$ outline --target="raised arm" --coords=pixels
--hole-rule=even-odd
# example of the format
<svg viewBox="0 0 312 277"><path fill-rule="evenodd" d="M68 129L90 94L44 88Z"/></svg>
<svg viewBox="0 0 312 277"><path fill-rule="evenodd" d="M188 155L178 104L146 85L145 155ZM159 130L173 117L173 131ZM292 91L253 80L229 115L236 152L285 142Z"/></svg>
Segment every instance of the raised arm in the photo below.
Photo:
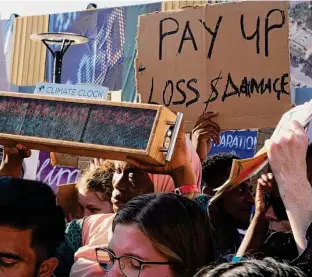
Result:
<svg viewBox="0 0 312 277"><path fill-rule="evenodd" d="M31 155L31 150L24 146L20 144L19 144L14 147L10 148L6 147L4 148L3 157L0 169L0 177L7 176L18 178L21 177L22 165L24 159L30 157Z"/></svg>
<svg viewBox="0 0 312 277"><path fill-rule="evenodd" d="M301 254L307 246L306 236L306 232L312 220L312 207L311 203L312 195L312 189L307 177L307 171L306 156L308 145L308 138L303 128L298 122L294 121L290 125L280 136L267 141L266 145L269 161L276 181L279 189L280 195L284 203L299 253Z"/></svg>
<svg viewBox="0 0 312 277"><path fill-rule="evenodd" d="M170 175L174 181L174 183L176 188L186 185L194 185L197 183L196 179L195 174L192 167L190 154L187 145L186 138L184 132L183 127L181 127L178 135L175 147L174 153L170 162L168 162L163 166L156 166L137 159L133 159L130 157L128 157L128 162L139 169L151 173L157 174Z"/></svg>
<svg viewBox="0 0 312 277"><path fill-rule="evenodd" d="M254 216L250 224L242 242L236 254L236 256L240 257L245 256L257 250L262 246L264 242L269 229L269 223L265 216L267 209L264 198L266 193L271 193L272 189L273 181L273 174L264 174L258 179L255 200L255 205L256 207Z"/></svg>
<svg viewBox="0 0 312 277"><path fill-rule="evenodd" d="M213 120L217 115L217 113L209 112L200 116L194 127L192 131L192 143L201 161L205 160L211 149L213 142L219 145L220 139L220 128Z"/></svg>

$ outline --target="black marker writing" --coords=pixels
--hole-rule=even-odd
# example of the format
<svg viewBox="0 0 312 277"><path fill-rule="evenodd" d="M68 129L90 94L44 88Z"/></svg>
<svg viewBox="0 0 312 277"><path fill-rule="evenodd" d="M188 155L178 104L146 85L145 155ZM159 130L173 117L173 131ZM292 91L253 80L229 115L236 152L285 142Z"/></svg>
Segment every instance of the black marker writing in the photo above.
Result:
<svg viewBox="0 0 312 277"><path fill-rule="evenodd" d="M211 30L206 23L205 21L199 20L203 25L206 30L212 35L212 39L209 48L207 58L210 59L211 59L212 55L212 53L217 36L220 26L221 23L223 18L222 16L219 16L218 20L215 27L214 31Z"/></svg>
<svg viewBox="0 0 312 277"><path fill-rule="evenodd" d="M185 79L182 79L178 81L176 85L176 88L178 92L182 95L182 100L177 101L173 101L172 104L175 105L183 105L185 103L186 99L186 94L184 90L182 90L182 87L181 89L180 84L183 84L181 83L185 84Z"/></svg>
<svg viewBox="0 0 312 277"><path fill-rule="evenodd" d="M269 32L275 29L281 28L284 26L285 22L285 12L279 9L274 9L270 11L269 11L265 19L265 56L268 57L269 53ZM280 13L281 18L281 22L282 23L278 24L269 25L269 20L271 15L276 12L279 13Z"/></svg>
<svg viewBox="0 0 312 277"><path fill-rule="evenodd" d="M281 100L281 95L286 94L284 95L289 95L289 92L286 91L286 87L288 84L288 79L289 75L287 72L280 77L272 79L273 78L262 78L261 80L257 80L254 78L250 78L244 77L239 86L234 82L230 73L228 75L226 86L222 98L222 102L225 102L226 99L232 96L237 95L239 98L242 94L249 98L255 93L263 95L265 92L270 93L275 92L277 100Z"/></svg>
<svg viewBox="0 0 312 277"><path fill-rule="evenodd" d="M190 91L194 92L195 96L196 97L186 103L186 107L187 107L197 102L200 98L200 94L198 90L190 84L195 83L197 83L197 79L195 78L192 79L187 82L187 87Z"/></svg>
<svg viewBox="0 0 312 277"><path fill-rule="evenodd" d="M148 102L150 104L154 104L159 105L159 103L155 102L152 100L154 91L154 78L152 78L152 82L151 87L150 94Z"/></svg>
<svg viewBox="0 0 312 277"><path fill-rule="evenodd" d="M155 94L156 99L162 99L162 105L168 107L171 105L184 105L188 107L194 104L200 100L200 92L195 86L198 80L195 78L188 79L190 80L181 79L176 82L171 80L167 80L165 84L163 89L157 92ZM157 83L152 77L152 82L151 87L148 104L160 104L152 100L154 95L154 82ZM162 98L161 96L161 92L162 90ZM178 100L172 100L178 98Z"/></svg>
<svg viewBox="0 0 312 277"><path fill-rule="evenodd" d="M159 60L162 60L163 42L164 38L167 36L172 35L177 33L179 29L179 24L177 20L169 17L170 18L166 18L160 21L159 32ZM171 21L175 23L176 24L176 28L173 30L166 32L164 32L163 27L164 22L166 22L167 21Z"/></svg>
<svg viewBox="0 0 312 277"><path fill-rule="evenodd" d="M179 54L181 54L184 42L185 41L192 41L193 46L195 51L197 51L198 50L195 39L189 24L191 22L187 21L184 29L182 37L178 51ZM190 35L188 36L187 37L187 32Z"/></svg>
<svg viewBox="0 0 312 277"><path fill-rule="evenodd" d="M255 38L256 36L256 53L259 54L260 52L260 18L258 15L256 23L256 29L254 33L252 35L248 36L246 35L244 23L244 15L241 15L240 22L241 30L243 38L247 40L251 40Z"/></svg>
<svg viewBox="0 0 312 277"><path fill-rule="evenodd" d="M217 100L219 93L216 87L217 87L218 81L222 79L222 70L217 77L211 81L210 85L211 87L211 93L207 101L203 102L205 103L205 108L204 112L205 114L208 110L209 103L214 102L216 100Z"/></svg>
<svg viewBox="0 0 312 277"><path fill-rule="evenodd" d="M140 63L138 70L138 72L142 73L142 72L146 70L146 67L142 66L144 65Z"/></svg>
<svg viewBox="0 0 312 277"><path fill-rule="evenodd" d="M174 91L174 86L172 81L170 80L169 79L166 83L165 87L163 91L163 103L166 107L170 106L172 99ZM169 99L168 103L166 100L167 89L169 87L170 94Z"/></svg>
<svg viewBox="0 0 312 277"><path fill-rule="evenodd" d="M271 85L271 80L268 80L266 83L264 79L263 79L257 82L253 77L250 81L249 85L250 87L250 91L254 91L258 93L262 94L268 91L269 93ZM247 79L246 76L245 78Z"/></svg>
<svg viewBox="0 0 312 277"><path fill-rule="evenodd" d="M235 85L233 81L230 73L228 73L228 76L226 86L224 93L222 97L222 102L224 102L226 98L234 95L239 94L240 97L240 91L236 85ZM230 85L233 90L232 91L228 91Z"/></svg>
<svg viewBox="0 0 312 277"><path fill-rule="evenodd" d="M275 92L278 100L280 100L282 94L284 94L289 95L289 94L286 90L286 88L285 88L288 84L287 77L288 79L289 75L290 74L286 73L281 76L280 80L278 79L275 80L273 84L273 89ZM280 89L277 88L277 83L279 82L280 84Z"/></svg>

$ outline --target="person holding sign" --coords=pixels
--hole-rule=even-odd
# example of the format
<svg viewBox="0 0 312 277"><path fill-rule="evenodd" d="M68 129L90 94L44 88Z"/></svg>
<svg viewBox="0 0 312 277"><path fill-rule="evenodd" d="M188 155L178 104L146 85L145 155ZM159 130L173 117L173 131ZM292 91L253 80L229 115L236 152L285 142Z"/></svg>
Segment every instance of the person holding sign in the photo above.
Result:
<svg viewBox="0 0 312 277"><path fill-rule="evenodd" d="M108 235L107 231L111 228L112 221L114 214L92 216L80 221L74 220L67 228L67 232L66 239L59 249L58 253L58 257L60 264L55 273L56 276L64 276L68 275L72 264L74 262L73 257L76 251L81 246L85 245L76 255L77 261L74 266L72 272L72 276L83 276L84 272L92 272L91 277L98 270L103 274L102 270L98 267L94 258L94 248L92 244L101 244L108 242ZM150 180L150 186L147 187L146 193L156 190L160 191L163 189L174 190L175 185L179 188L179 192L185 194L196 194L201 180L201 166L198 158L190 142L186 140L182 130L179 134L176 149L172 161L164 167L155 167L151 165L145 165L149 171L154 172L161 174L166 174L157 179L157 174L156 175L137 169L141 176L148 178L155 176L154 183ZM13 176L19 176L20 166L24 158L30 155L30 151L26 148L22 146L17 146L16 149L8 149L6 161L2 170L2 175ZM142 178L139 178L135 190L132 194L132 197L142 194L141 186ZM137 159L132 161L140 166L144 166ZM96 233L99 240L92 240ZM70 242L70 247L68 248L67 242ZM129 165L125 168L134 168ZM88 266L84 263L89 260ZM186 189L191 186L191 190ZM96 230L96 232L91 232L91 230ZM90 253L90 258L87 254Z"/></svg>
<svg viewBox="0 0 312 277"><path fill-rule="evenodd" d="M82 221L73 221L67 228L67 236L64 243L74 240L69 245L78 247L84 245L76 254L77 262L73 265L71 276L83 276L83 274L91 276L96 276L97 271L101 277L103 273L94 259L94 246L107 244L109 240L109 231L115 214L108 214L89 217ZM145 171L161 174L165 174L174 181L174 186L179 189L179 193L188 194L192 194L198 191L197 183L200 183L200 175L201 169L199 160L189 141L187 141L182 130L179 133L175 152L172 160L163 167L144 164L137 160L131 160L139 169L141 176L146 176L146 178L150 178L150 174ZM58 257L61 266L56 271L56 276L66 276L71 265L70 260L66 255L70 252L66 245L62 244ZM146 185L141 178L137 180L136 193L132 193L132 198L144 192L140 190L143 184ZM197 171L199 175L196 176L193 171L194 165L197 166ZM150 182L150 190L154 189L154 184ZM127 165L124 169L134 168L133 166ZM116 187L120 187L120 179L118 179ZM65 271L61 268L66 262ZM193 160L189 153L193 151ZM83 234L79 239L78 232ZM186 190L189 186L192 190ZM74 256L75 249L72 249L73 253ZM123 189L121 192L125 192Z"/></svg>
<svg viewBox="0 0 312 277"><path fill-rule="evenodd" d="M117 210L127 202L136 196L143 194L155 192L172 192L176 189L182 193L194 194L195 195L199 194L199 190L201 182L201 163L189 139L185 138L184 142L191 161L184 164L190 164L190 168L195 174L195 181L191 180L187 182L194 182L194 186L186 186L185 189L183 185L179 184L179 180L174 180L179 174L172 175L168 174L159 174L141 169L126 162L118 161L112 161L108 160L104 162L98 159L94 159L91 165L84 173L78 181L76 188L71 190L67 190L67 185L60 186L58 190L58 198L61 204L65 203L64 208L69 200L78 197L80 208L88 213L81 212L86 216L91 214L104 213L109 213L110 205L107 192L112 195L111 200L115 211ZM70 212L66 207L66 215L68 216ZM109 193L110 189L112 183L113 191ZM77 200L72 203L77 203ZM162 170L164 168L158 167ZM137 161L132 162L137 163Z"/></svg>
<svg viewBox="0 0 312 277"><path fill-rule="evenodd" d="M259 240L259 222L257 226L257 216L255 222L251 224L248 230L235 259L238 260L250 253L261 253L265 256L273 256L288 260L292 265L300 267L306 273L311 276L312 261L311 257L312 245L312 209L311 205L312 191L310 180L311 180L311 154L308 147L308 138L303 128L297 121L293 121L278 135L266 142L266 148L271 169L277 185L280 196L286 209L286 213L290 223L292 233L277 233L271 236L263 246L259 248L255 248L255 242ZM263 197L256 197L257 210L265 209L265 205ZM269 186L269 182L264 183L260 182L262 186ZM297 245L297 251L293 249L293 245ZM299 253L299 257L295 258Z"/></svg>
<svg viewBox="0 0 312 277"><path fill-rule="evenodd" d="M182 194L198 194L201 180L201 164L197 154L192 146L190 141L183 135L183 137L178 138L180 141L177 147L181 146L181 151L176 151L178 156L177 159L172 161L165 166L154 166L143 163L137 160L129 160L129 163L115 161L115 173L113 179L113 189L112 200L115 211L121 207L128 201L138 195L155 192L171 192L178 191ZM136 189L132 189L134 185Z"/></svg>
<svg viewBox="0 0 312 277"><path fill-rule="evenodd" d="M109 239L107 230L111 230L112 219L116 216L112 213L107 215L102 215L92 216L80 221L74 220L67 228L67 232L66 239L59 249L58 257L60 264L55 273L56 276L67 276L73 262L73 257L75 252L80 246L84 246L76 255L77 261L73 267L71 276L83 276L83 272L93 272L88 276L95 276L97 271L101 277L103 272L98 266L94 257L94 247L92 243L96 245L102 245L108 243ZM196 176L192 170L197 167L197 174L201 172L200 162L190 142L186 140L185 134L181 131L178 136L176 150L171 161L164 167L148 165L144 165L149 172L143 171L140 169L135 169L141 174L138 176L146 176L143 178L149 178L150 186L144 182L141 177L137 181L135 189L132 193L132 197L152 191L157 188L162 190L161 184L165 184L162 180L174 180L174 185L172 182L172 191L175 185L180 188L180 192L184 193L183 188L191 185L192 191L187 190L186 193L199 191L197 184L201 179L201 175ZM19 169L18 165L22 163L23 158L29 155L29 150L21 146L17 146L18 151L7 151L8 155L7 171L1 172L6 175L18 175ZM154 179L159 182L155 187L151 179L152 174L148 172L162 174L166 178ZM137 159L132 162L141 167L144 166ZM134 166L126 165L125 170L129 169L133 170ZM120 188L120 179L118 179L116 187ZM141 191L142 185L147 187L146 191ZM70 247L76 247L73 249L66 246L67 242L70 242ZM122 162L115 162L115 165L121 166ZM94 234L99 238L94 241ZM121 176L119 171L115 174ZM162 188L169 188L167 185ZM119 192L126 192L124 189ZM121 202L116 205L116 209ZM125 185L129 184L122 181ZM192 152L192 158L189 152ZM130 182L129 185L134 186ZM79 239L79 233L81 234Z"/></svg>
<svg viewBox="0 0 312 277"><path fill-rule="evenodd" d="M286 211L292 228L299 254L303 253L307 246L306 233L312 221L312 206L310 205L312 197L312 190L311 185L307 177L307 172L306 155L308 147L308 138L302 126L297 121L293 121L287 129L273 139L266 142L266 146L268 153L268 157L276 182L277 182L280 194L286 208Z"/></svg>
<svg viewBox="0 0 312 277"><path fill-rule="evenodd" d="M164 166L156 166L147 164L135 159L128 158L131 164L127 164L123 162L115 162L116 170L113 179L113 185L114 189L112 199L115 210L126 205L126 202L143 193L153 192L157 187L150 177L151 175L160 174L174 181L174 185L172 183L172 192L175 185L177 192L191 196L200 193L197 184L201 179L201 175L194 174L194 168L198 167L201 171L200 162L197 155L190 142L186 140L183 130L181 129L178 135L176 147L171 161ZM83 247L78 250L75 255L76 260L71 270L70 276L74 277L89 276L103 276L103 271L96 262L95 249L100 246L107 246L112 236L112 225L115 214L109 214L105 215L95 215L87 218L84 222L82 229L82 241L85 242ZM190 152L195 154L190 155Z"/></svg>

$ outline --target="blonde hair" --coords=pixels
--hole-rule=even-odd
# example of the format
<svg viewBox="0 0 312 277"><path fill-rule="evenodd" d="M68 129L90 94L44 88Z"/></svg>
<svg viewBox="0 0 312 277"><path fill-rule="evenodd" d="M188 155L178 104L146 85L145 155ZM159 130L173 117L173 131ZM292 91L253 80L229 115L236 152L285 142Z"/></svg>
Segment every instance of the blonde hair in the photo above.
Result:
<svg viewBox="0 0 312 277"><path fill-rule="evenodd" d="M85 188L87 192L88 191L99 193L103 196L100 200L105 201L110 201L111 199L113 188L112 184L112 180L115 169L114 162L110 160L105 160L99 167L91 166L86 170L82 174L77 183L77 187Z"/></svg>

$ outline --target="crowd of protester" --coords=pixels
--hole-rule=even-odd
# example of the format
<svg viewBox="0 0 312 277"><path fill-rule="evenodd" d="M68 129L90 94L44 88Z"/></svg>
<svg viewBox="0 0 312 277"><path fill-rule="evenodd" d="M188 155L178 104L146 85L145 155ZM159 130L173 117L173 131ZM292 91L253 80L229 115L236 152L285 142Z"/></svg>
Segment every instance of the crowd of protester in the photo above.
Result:
<svg viewBox="0 0 312 277"><path fill-rule="evenodd" d="M312 276L312 203L312 148L308 144L308 138L302 126L294 120L278 137L266 141L269 165L256 182L245 181L235 188L226 192L215 202L210 202L217 188L229 178L233 159L240 158L231 154L219 154L208 156L212 144L220 141L220 128L214 121L216 113L207 113L199 118L192 133L192 141L185 136L183 129L179 132L172 160L163 166L150 165L139 160L117 161L95 159L81 175L73 192L77 197L79 214L74 216L58 202L57 196L47 184L21 179L23 159L31 155L30 150L22 145L5 149L0 174L0 276L13 277L76 277L99 276L153 277L272 276Z"/></svg>

